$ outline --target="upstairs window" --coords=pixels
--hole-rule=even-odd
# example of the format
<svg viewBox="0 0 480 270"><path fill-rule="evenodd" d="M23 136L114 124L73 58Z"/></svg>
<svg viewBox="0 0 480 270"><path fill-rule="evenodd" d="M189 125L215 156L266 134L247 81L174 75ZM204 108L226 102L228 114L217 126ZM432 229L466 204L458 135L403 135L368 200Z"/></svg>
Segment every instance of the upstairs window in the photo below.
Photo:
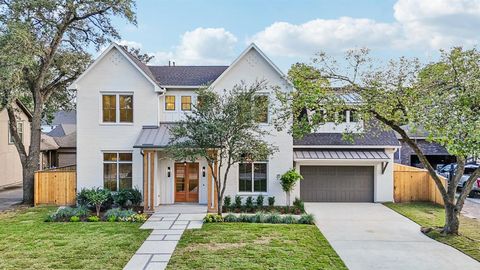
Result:
<svg viewBox="0 0 480 270"><path fill-rule="evenodd" d="M23 142L24 127L23 122L19 121L17 121L17 132L22 142ZM13 137L10 132L10 128L8 126L8 143L10 144L14 144Z"/></svg>
<svg viewBox="0 0 480 270"><path fill-rule="evenodd" d="M102 121L105 123L133 123L133 94L106 94L102 96Z"/></svg>
<svg viewBox="0 0 480 270"><path fill-rule="evenodd" d="M192 97L190 96L182 96L181 99L181 107L182 111L191 111L192 109Z"/></svg>
<svg viewBox="0 0 480 270"><path fill-rule="evenodd" d="M256 111L258 112L256 116L256 118L257 122L262 123L268 123L268 116L269 112L268 107L269 105L268 96L264 95L260 95L255 97L254 104L258 110Z"/></svg>
<svg viewBox="0 0 480 270"><path fill-rule="evenodd" d="M121 95L119 96L120 110L120 122L131 123L133 122L133 96L131 95Z"/></svg>
<svg viewBox="0 0 480 270"><path fill-rule="evenodd" d="M170 96L172 95L168 96L169 95L165 96L165 110L168 111L175 111L175 96Z"/></svg>

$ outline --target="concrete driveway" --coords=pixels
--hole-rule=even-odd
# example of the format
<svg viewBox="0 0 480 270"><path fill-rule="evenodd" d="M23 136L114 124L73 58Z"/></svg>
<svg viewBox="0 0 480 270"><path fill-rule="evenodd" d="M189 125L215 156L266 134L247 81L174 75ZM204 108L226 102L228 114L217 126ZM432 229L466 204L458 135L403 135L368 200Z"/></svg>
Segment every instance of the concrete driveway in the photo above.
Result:
<svg viewBox="0 0 480 270"><path fill-rule="evenodd" d="M0 211L6 210L12 208L13 206L22 202L23 192L22 186L15 186L13 187L6 188L4 189L0 189Z"/></svg>
<svg viewBox="0 0 480 270"><path fill-rule="evenodd" d="M305 203L306 211L315 215L316 225L327 239L350 270L393 269L413 269L417 270L426 269L444 270L457 269L467 270L480 269L480 263L468 256L453 248L431 239L421 233L419 225L386 207L381 204L365 203Z"/></svg>

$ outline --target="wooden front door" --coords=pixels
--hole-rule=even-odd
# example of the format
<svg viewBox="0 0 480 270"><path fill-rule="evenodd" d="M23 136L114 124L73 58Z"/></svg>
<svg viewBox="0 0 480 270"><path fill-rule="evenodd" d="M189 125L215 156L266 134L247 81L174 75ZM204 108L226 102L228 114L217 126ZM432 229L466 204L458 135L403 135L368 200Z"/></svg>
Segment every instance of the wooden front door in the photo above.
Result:
<svg viewBox="0 0 480 270"><path fill-rule="evenodd" d="M199 192L199 163L175 163L175 202L198 202L199 198L198 192Z"/></svg>

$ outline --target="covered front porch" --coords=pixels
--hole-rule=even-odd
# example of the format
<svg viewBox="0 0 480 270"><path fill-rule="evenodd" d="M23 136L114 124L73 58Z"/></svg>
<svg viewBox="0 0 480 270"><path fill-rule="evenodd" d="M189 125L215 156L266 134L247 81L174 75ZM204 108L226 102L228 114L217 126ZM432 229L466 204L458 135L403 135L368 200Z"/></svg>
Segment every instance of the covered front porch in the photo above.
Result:
<svg viewBox="0 0 480 270"><path fill-rule="evenodd" d="M143 128L135 144L134 148L140 148L143 158L143 192L144 210L148 212L155 212L159 211L167 205L178 204L184 205L189 204L205 205L208 212L217 212L217 195L213 175L217 173L217 163L214 164L214 170L208 165L207 160L202 158L193 161L189 160L175 160L170 157L166 150L170 139L168 129L171 124L164 124L159 126L148 126Z"/></svg>

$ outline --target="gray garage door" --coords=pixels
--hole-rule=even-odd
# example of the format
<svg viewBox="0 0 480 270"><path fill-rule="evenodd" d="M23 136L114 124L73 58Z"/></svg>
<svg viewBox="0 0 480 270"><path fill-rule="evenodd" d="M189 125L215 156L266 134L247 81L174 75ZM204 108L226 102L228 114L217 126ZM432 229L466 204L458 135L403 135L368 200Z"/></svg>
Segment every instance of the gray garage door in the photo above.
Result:
<svg viewBox="0 0 480 270"><path fill-rule="evenodd" d="M301 199L307 202L373 202L374 185L373 174L373 167L363 166L301 166L300 171L304 179L300 181L300 191Z"/></svg>

